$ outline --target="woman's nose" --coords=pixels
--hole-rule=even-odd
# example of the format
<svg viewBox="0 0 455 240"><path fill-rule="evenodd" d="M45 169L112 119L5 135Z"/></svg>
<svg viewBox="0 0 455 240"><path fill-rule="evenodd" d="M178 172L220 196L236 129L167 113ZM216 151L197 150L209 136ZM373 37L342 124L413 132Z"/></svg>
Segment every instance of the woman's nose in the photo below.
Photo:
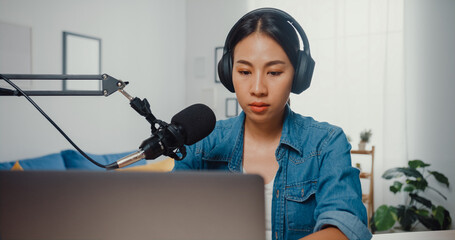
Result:
<svg viewBox="0 0 455 240"><path fill-rule="evenodd" d="M266 83L263 75L261 74L256 74L256 76L253 81L252 84L250 91L251 94L255 96L266 96L268 93L268 91Z"/></svg>

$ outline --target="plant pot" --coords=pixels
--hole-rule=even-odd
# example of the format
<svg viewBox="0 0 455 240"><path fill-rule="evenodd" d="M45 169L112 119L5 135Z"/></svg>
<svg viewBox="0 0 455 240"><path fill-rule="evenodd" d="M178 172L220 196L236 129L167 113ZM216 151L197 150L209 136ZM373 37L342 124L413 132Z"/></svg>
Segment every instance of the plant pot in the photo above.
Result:
<svg viewBox="0 0 455 240"><path fill-rule="evenodd" d="M358 149L361 150L365 150L366 148L366 142L362 142L362 140L358 145Z"/></svg>

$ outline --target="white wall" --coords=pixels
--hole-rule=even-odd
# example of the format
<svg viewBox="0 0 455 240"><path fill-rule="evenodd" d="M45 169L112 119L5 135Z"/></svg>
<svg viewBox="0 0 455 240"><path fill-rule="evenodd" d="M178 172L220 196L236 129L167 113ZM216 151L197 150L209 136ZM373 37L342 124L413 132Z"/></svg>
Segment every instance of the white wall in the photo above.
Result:
<svg viewBox="0 0 455 240"><path fill-rule="evenodd" d="M124 89L133 96L149 99L153 113L157 118L167 121L176 113L185 107L185 54L186 32L186 2L182 0L134 0L130 1L88 0L70 0L66 1L52 0L0 0L0 21L13 24L32 27L32 74L49 73L58 74L62 73L62 30L102 38L102 72L131 83ZM141 142L150 135L150 125L129 106L129 102L119 92L107 97L34 97L35 100L83 150L92 153L111 153L137 149ZM23 98L11 97L0 97L0 161L8 161L57 152L64 149L72 148L60 134Z"/></svg>
<svg viewBox="0 0 455 240"><path fill-rule="evenodd" d="M186 104L191 104L195 102L201 102L213 108L216 115L217 119L225 119L225 99L228 97L235 97L235 94L231 93L223 87L221 83L215 83L215 47L224 46L224 42L228 32L238 19L247 12L247 1L241 0L234 0L230 1L224 0L191 0L187 2L187 8L186 29L187 33L186 64L187 79L186 90Z"/></svg>
<svg viewBox="0 0 455 240"><path fill-rule="evenodd" d="M445 201L436 195L432 198L433 202L444 206L450 211L453 220L455 215L455 193L452 186L455 182L455 133L455 96L453 92L455 88L455 30L454 26L455 18L455 0L405 0L405 56L407 95L407 118L409 159L420 159L432 165L428 169L439 171L445 174L449 179L451 186L449 191L440 186L434 181L430 181L430 185L434 184L449 199Z"/></svg>

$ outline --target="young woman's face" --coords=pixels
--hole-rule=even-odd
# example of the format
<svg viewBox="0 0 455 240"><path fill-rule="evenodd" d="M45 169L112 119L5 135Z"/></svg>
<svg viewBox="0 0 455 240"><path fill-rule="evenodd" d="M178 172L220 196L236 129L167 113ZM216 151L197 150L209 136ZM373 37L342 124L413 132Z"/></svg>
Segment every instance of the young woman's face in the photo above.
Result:
<svg viewBox="0 0 455 240"><path fill-rule="evenodd" d="M258 122L267 122L271 120L283 117L284 108L291 91L294 69L288 57L280 45L273 38L261 33L253 33L238 43L235 47L233 57L233 71L232 75L234 88L240 105L244 111L247 117Z"/></svg>

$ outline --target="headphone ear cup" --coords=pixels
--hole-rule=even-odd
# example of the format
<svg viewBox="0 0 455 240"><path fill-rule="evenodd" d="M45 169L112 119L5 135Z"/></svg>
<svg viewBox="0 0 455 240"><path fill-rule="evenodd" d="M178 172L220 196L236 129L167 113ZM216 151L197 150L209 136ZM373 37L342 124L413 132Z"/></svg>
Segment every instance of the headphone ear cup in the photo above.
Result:
<svg viewBox="0 0 455 240"><path fill-rule="evenodd" d="M291 91L292 93L299 94L305 90L310 86L313 73L315 64L315 61L311 58L312 57L303 51L299 52L299 56L297 64L295 68L293 83Z"/></svg>
<svg viewBox="0 0 455 240"><path fill-rule="evenodd" d="M221 59L218 64L218 75L220 79L220 81L230 92L234 93L235 91L233 84L232 77L232 66L231 55L229 52L225 53L224 53Z"/></svg>

